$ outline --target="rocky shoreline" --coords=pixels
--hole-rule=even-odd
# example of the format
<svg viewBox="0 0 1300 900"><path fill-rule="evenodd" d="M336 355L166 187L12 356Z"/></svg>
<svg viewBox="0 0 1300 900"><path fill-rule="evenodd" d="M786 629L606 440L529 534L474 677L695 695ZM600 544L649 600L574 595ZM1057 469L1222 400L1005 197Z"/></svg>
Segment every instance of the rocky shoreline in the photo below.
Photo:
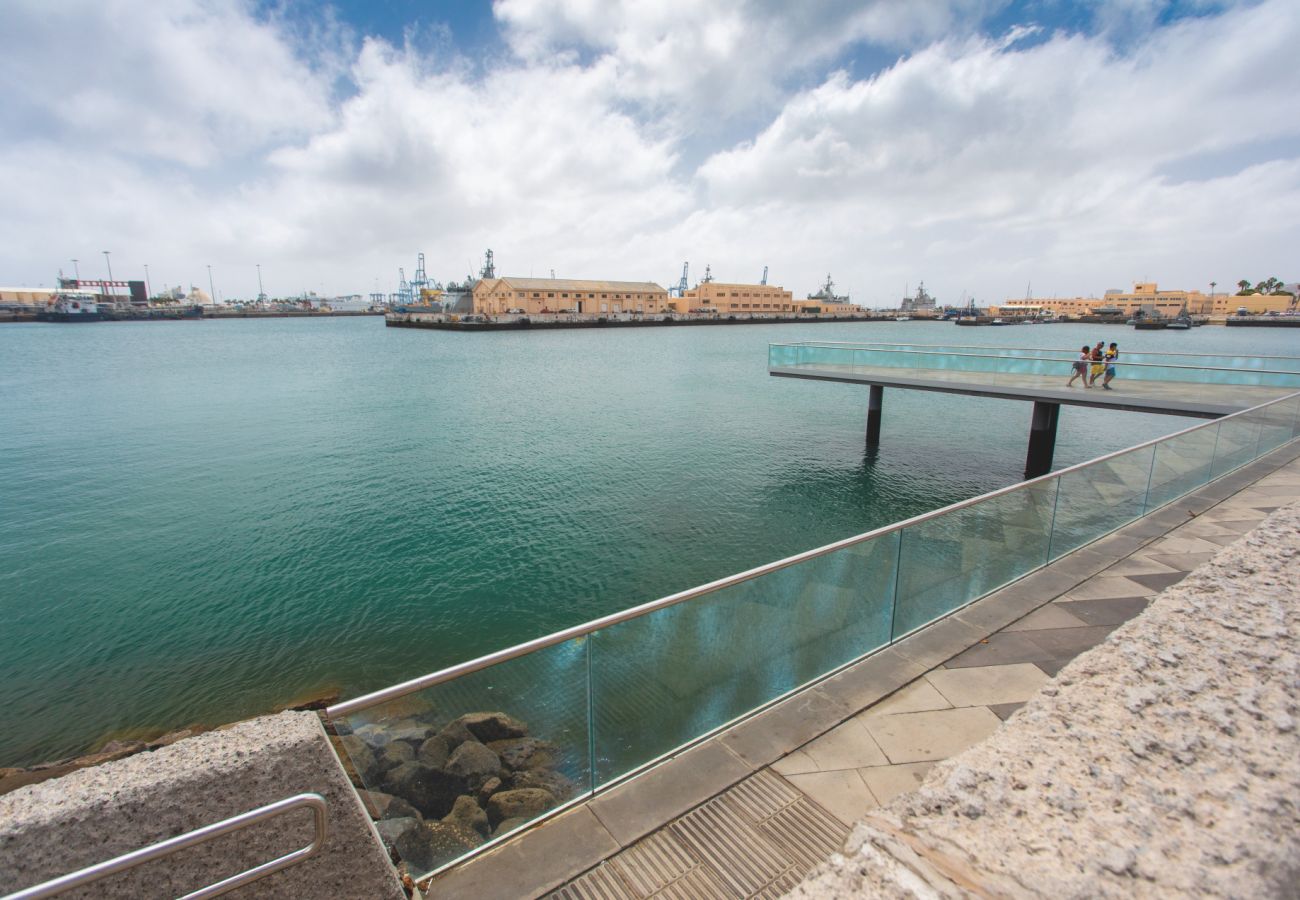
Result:
<svg viewBox="0 0 1300 900"><path fill-rule="evenodd" d="M503 712L475 712L442 723L428 713L351 728L342 722L327 725L339 756L400 871L417 878L564 803L578 793L578 786L558 770L561 754L556 744L529 735L529 726Z"/></svg>

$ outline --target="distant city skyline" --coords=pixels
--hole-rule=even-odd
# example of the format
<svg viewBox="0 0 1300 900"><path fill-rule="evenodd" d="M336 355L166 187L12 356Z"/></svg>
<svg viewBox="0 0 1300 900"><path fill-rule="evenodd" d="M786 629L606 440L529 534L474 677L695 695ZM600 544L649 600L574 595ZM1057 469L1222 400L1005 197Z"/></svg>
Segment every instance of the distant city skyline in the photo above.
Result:
<svg viewBox="0 0 1300 900"><path fill-rule="evenodd" d="M657 3L506 0L493 4L184 0L168 4L10 1L3 10L0 181L8 204L0 229L0 285L52 286L57 275L142 280L243 298L273 296L392 293L425 252L429 277L446 282L476 271L491 246L501 275L647 280L672 287L689 259L694 283L708 264L719 281L778 283L802 297L832 276L857 304L890 307L922 280L941 304L1035 296L1095 295L1146 280L1185 290L1229 289L1242 277L1291 280L1300 223L1300 124L1287 114L1300 92L1300 5L1282 0L1236 3L1141 0L983 2L968 0L777 3L766 0Z"/></svg>

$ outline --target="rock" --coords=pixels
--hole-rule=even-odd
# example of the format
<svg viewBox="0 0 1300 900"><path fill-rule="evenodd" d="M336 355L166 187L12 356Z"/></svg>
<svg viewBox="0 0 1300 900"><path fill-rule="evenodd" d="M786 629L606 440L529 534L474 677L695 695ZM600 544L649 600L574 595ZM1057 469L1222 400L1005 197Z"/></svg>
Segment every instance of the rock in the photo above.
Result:
<svg viewBox="0 0 1300 900"><path fill-rule="evenodd" d="M185 728L168 732L148 742L147 749L153 750L168 746L186 738L202 733L207 729L200 726L192 726Z"/></svg>
<svg viewBox="0 0 1300 900"><path fill-rule="evenodd" d="M423 823L418 818L394 818L376 822L375 827L381 839L386 847L393 848L405 833L419 827Z"/></svg>
<svg viewBox="0 0 1300 900"><path fill-rule="evenodd" d="M467 783L473 787L478 787L490 778L497 776L501 770L501 764L497 755L484 745L476 741L465 741L454 750L443 768L447 772L465 778Z"/></svg>
<svg viewBox="0 0 1300 900"><path fill-rule="evenodd" d="M498 823L511 818L531 819L557 805L556 797L549 791L538 788L526 788L500 792L491 796L488 801L487 810L491 822Z"/></svg>
<svg viewBox="0 0 1300 900"><path fill-rule="evenodd" d="M410 743L416 748L427 738L436 730L430 725L412 718L406 718L386 724L386 731L391 741L402 741Z"/></svg>
<svg viewBox="0 0 1300 900"><path fill-rule="evenodd" d="M403 763L413 761L415 757L415 751L411 744L398 740L385 745L375 754L375 769L377 777Z"/></svg>
<svg viewBox="0 0 1300 900"><path fill-rule="evenodd" d="M468 730L463 723L458 720L449 724L439 731L436 736L444 741L449 751L453 750L462 743L469 740L478 740L475 735Z"/></svg>
<svg viewBox="0 0 1300 900"><path fill-rule="evenodd" d="M486 838L490 831L487 815L484 811L472 797L465 795L456 798L451 812L440 821L449 824L460 824L471 828Z"/></svg>
<svg viewBox="0 0 1300 900"><path fill-rule="evenodd" d="M504 820L500 822L492 833L492 837L495 838L504 835L525 824L530 820L521 816Z"/></svg>
<svg viewBox="0 0 1300 900"><path fill-rule="evenodd" d="M569 799L576 794L576 787L573 782L563 775L550 769L532 769L514 773L510 778L510 785L512 789L519 789L538 788L549 791L561 802Z"/></svg>
<svg viewBox="0 0 1300 900"><path fill-rule="evenodd" d="M559 754L556 746L549 742L530 737L492 741L487 746L497 753L505 767L513 770L549 767L554 765Z"/></svg>
<svg viewBox="0 0 1300 900"><path fill-rule="evenodd" d="M373 819L377 820L412 817L418 819L423 818L419 811L406 800L384 792L363 790L357 791L367 812Z"/></svg>
<svg viewBox="0 0 1300 900"><path fill-rule="evenodd" d="M503 789L503 783L500 777L493 777L486 780L479 788L477 793L480 804L485 805L489 797Z"/></svg>
<svg viewBox="0 0 1300 900"><path fill-rule="evenodd" d="M395 843L395 849L407 865L413 877L420 877L446 862L459 856L483 843L483 837L471 828L459 824L440 822L425 822L418 827L403 832Z"/></svg>
<svg viewBox="0 0 1300 900"><path fill-rule="evenodd" d="M431 737L422 742L417 753L417 759L424 764L436 768L441 768L446 764L452 749L447 739L441 735Z"/></svg>
<svg viewBox="0 0 1300 900"><path fill-rule="evenodd" d="M452 722L449 728L459 724L469 731L478 740L484 743L500 740L527 736L528 729L525 724L502 712L485 712L462 715Z"/></svg>
<svg viewBox="0 0 1300 900"><path fill-rule="evenodd" d="M391 739L384 727L380 724L372 723L353 729L353 734L361 739L371 746L377 748L389 743Z"/></svg>
<svg viewBox="0 0 1300 900"><path fill-rule="evenodd" d="M120 740L114 740L108 742L91 756L98 756L107 754L114 755L129 755L140 751L146 749L146 745L144 741L134 740L122 741Z"/></svg>
<svg viewBox="0 0 1300 900"><path fill-rule="evenodd" d="M466 781L459 776L412 761L403 763L385 774L380 785L384 791L406 800L427 818L441 818L451 811L455 798L466 792Z"/></svg>
<svg viewBox="0 0 1300 900"><path fill-rule="evenodd" d="M349 778L355 786L362 787L367 786L375 771L375 761L374 752L368 744L356 735L345 735L330 738Z"/></svg>

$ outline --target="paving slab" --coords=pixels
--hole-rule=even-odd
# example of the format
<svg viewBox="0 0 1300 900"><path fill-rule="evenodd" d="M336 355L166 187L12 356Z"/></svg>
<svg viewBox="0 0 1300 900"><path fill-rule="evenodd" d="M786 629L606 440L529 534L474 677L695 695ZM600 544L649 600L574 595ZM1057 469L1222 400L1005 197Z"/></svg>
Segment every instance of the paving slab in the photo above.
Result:
<svg viewBox="0 0 1300 900"><path fill-rule="evenodd" d="M892 764L942 760L989 736L1002 721L986 707L967 707L944 710L900 714L867 720L867 727Z"/></svg>
<svg viewBox="0 0 1300 900"><path fill-rule="evenodd" d="M813 761L819 771L827 771L851 769L867 766L888 764L887 759L872 737L862 718L858 717L845 722L801 748L801 752Z"/></svg>
<svg viewBox="0 0 1300 900"><path fill-rule="evenodd" d="M1149 589L1149 593L1157 593L1185 578L1188 572L1184 571L1172 571L1168 573L1160 573L1142 574L1127 576L1133 581ZM1230 540L1236 540L1235 536Z"/></svg>
<svg viewBox="0 0 1300 900"><path fill-rule="evenodd" d="M955 707L980 706L1028 701L1049 678L1037 666L1027 663L956 669L944 669L931 672L924 677Z"/></svg>
<svg viewBox="0 0 1300 900"><path fill-rule="evenodd" d="M920 762L867 768L858 770L876 799L882 806L898 795L914 789L923 781L925 776L936 763L930 762Z"/></svg>
<svg viewBox="0 0 1300 900"><path fill-rule="evenodd" d="M1051 658L1056 654L1046 650L1030 636L1035 632L1023 631L1002 631L976 643L963 652L946 661L943 668L960 669L970 667L1029 662L1034 662Z"/></svg>
<svg viewBox="0 0 1300 900"><path fill-rule="evenodd" d="M896 645L898 652L922 666L924 671L943 662L985 636L987 632L951 616L929 626Z"/></svg>
<svg viewBox="0 0 1300 900"><path fill-rule="evenodd" d="M1147 587L1126 576L1099 576L1083 583L1068 591L1067 596L1071 599L1091 599L1138 596L1153 593Z"/></svg>
<svg viewBox="0 0 1300 900"><path fill-rule="evenodd" d="M930 667L902 654L896 646L880 651L824 681L820 685L823 692L842 699L845 703L859 710L867 707L919 677Z"/></svg>
<svg viewBox="0 0 1300 900"><path fill-rule="evenodd" d="M815 688L800 693L783 701L729 730L718 738L729 749L752 767L756 769L773 762L850 717L857 710L840 698L831 696Z"/></svg>
<svg viewBox="0 0 1300 900"><path fill-rule="evenodd" d="M870 715L880 715L946 708L952 705L923 677L873 706L864 713Z"/></svg>
<svg viewBox="0 0 1300 900"><path fill-rule="evenodd" d="M1009 717L1016 711L1025 705L1024 702L1016 702L1012 703L992 704L988 708L1004 722Z"/></svg>
<svg viewBox="0 0 1300 900"><path fill-rule="evenodd" d="M1150 558L1155 561L1167 566L1171 569L1182 571L1191 571L1209 561L1214 557L1216 552L1182 553L1165 553L1156 551L1151 554Z"/></svg>
<svg viewBox="0 0 1300 900"><path fill-rule="evenodd" d="M858 769L843 769L833 771L808 773L785 776L793 785L845 824L850 825L879 804Z"/></svg>

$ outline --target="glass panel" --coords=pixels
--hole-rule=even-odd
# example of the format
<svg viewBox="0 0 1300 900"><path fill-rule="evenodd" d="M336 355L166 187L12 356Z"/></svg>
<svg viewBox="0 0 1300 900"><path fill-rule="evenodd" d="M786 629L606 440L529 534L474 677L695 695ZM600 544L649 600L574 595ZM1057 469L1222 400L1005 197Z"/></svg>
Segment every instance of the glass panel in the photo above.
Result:
<svg viewBox="0 0 1300 900"><path fill-rule="evenodd" d="M1160 507L1210 481L1219 424L1217 422L1186 434L1165 439L1156 445L1151 484L1146 503L1147 511Z"/></svg>
<svg viewBox="0 0 1300 900"><path fill-rule="evenodd" d="M335 723L353 778L374 794L362 795L386 844L397 852L412 877L418 878L590 789L591 777L588 719L588 638L579 638L484 669L343 718Z"/></svg>
<svg viewBox="0 0 1300 900"><path fill-rule="evenodd" d="M769 367L785 367L797 365L798 360L798 347L790 344L775 344L769 346Z"/></svg>
<svg viewBox="0 0 1300 900"><path fill-rule="evenodd" d="M1288 399L1273 403L1249 415L1259 426L1259 437L1255 455L1259 457L1290 440L1292 436L1294 421L1294 408L1292 400Z"/></svg>
<svg viewBox="0 0 1300 900"><path fill-rule="evenodd" d="M898 532L894 532L613 626L592 635L592 681L598 786L614 779L890 641Z"/></svg>
<svg viewBox="0 0 1300 900"><path fill-rule="evenodd" d="M897 602L893 635L895 639L1045 564L1057 490L1055 478L905 528L902 532Z"/></svg>
<svg viewBox="0 0 1300 900"><path fill-rule="evenodd" d="M1147 446L1060 476L1060 486L1051 543L1051 556L1053 560L1134 520L1143 514L1155 447Z"/></svg>
<svg viewBox="0 0 1300 900"><path fill-rule="evenodd" d="M1212 474L1217 477L1239 467L1254 458L1259 436L1259 424L1242 415L1236 415L1220 420L1218 444L1216 448Z"/></svg>

